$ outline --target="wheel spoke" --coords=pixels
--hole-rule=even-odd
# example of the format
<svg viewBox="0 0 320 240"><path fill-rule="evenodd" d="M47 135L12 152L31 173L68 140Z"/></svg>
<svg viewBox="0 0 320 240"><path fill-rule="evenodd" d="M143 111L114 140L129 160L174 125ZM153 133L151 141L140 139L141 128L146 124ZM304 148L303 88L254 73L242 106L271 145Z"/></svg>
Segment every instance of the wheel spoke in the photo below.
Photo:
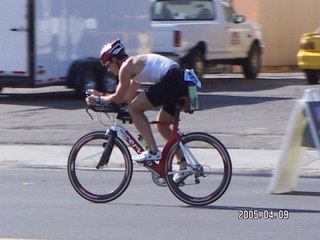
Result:
<svg viewBox="0 0 320 240"><path fill-rule="evenodd" d="M174 180L173 175L184 171L179 171L179 167L174 156L179 149L177 145L172 148L169 152L167 168L169 172L167 176L167 182L170 189L176 197L185 202L192 205L206 205L212 203L222 196L228 187L231 179L232 171L232 167L230 158L224 146L215 138L209 135L201 133L193 133L183 136L182 142L192 153L200 164L196 165L193 173L177 184Z"/></svg>
<svg viewBox="0 0 320 240"><path fill-rule="evenodd" d="M96 167L99 162L104 150L104 142L106 142L106 137L104 132L94 132L83 137L75 144L70 153L68 164L68 170L69 178L74 188L81 196L90 201L97 202L106 202L114 200L122 194L130 183L132 172L132 163L130 155L126 146L120 139L116 139L114 147L107 166L97 169Z"/></svg>

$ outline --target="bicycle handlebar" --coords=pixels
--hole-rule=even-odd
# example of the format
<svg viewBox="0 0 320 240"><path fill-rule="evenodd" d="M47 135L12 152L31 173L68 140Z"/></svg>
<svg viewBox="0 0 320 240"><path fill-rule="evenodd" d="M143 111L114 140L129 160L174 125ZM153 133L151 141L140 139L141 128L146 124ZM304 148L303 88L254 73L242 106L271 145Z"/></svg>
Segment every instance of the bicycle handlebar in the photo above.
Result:
<svg viewBox="0 0 320 240"><path fill-rule="evenodd" d="M126 105L127 104L117 104L112 102L110 103L109 103L101 105L88 105L86 110L89 115L90 115L88 111L88 110L92 110L96 112L111 113L116 113L117 115L117 117L116 118L123 121L123 123L129 122L130 124L133 122L131 117L128 112Z"/></svg>
<svg viewBox="0 0 320 240"><path fill-rule="evenodd" d="M125 104L118 104L111 102L106 104L100 105L88 105L87 109L93 110L93 111L97 112L114 113L121 113L128 112Z"/></svg>

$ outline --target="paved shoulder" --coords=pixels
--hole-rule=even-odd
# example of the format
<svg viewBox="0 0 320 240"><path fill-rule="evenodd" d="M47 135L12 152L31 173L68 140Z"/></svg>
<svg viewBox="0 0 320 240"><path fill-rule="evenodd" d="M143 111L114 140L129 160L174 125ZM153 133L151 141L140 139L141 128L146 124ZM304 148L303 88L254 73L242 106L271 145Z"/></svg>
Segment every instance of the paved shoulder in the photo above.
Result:
<svg viewBox="0 0 320 240"><path fill-rule="evenodd" d="M29 167L36 166L59 167L66 167L68 159L68 156L72 146L68 145L31 145L27 144L17 145L0 145L1 156L0 157L0 166L20 166ZM259 172L264 172L271 173L277 166L280 154L280 150L249 149L228 149L232 162L234 172L240 171ZM303 171L320 171L320 162L318 159L318 151L312 151L308 153L306 164L302 168ZM202 151L205 155L205 151L203 148Z"/></svg>

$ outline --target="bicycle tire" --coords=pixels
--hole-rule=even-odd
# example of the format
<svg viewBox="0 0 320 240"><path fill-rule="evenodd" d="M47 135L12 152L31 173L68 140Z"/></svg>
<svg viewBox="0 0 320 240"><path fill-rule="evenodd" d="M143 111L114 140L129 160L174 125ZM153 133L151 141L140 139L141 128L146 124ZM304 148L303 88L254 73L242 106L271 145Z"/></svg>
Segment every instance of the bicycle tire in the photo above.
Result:
<svg viewBox="0 0 320 240"><path fill-rule="evenodd" d="M124 193L130 183L132 177L133 167L130 153L126 145L120 138L116 137L114 145L108 164L100 169L95 168L99 162L109 136L105 132L97 131L88 134L82 137L75 143L70 152L67 166L69 179L73 187L80 196L94 203L102 203L109 202L114 200Z"/></svg>
<svg viewBox="0 0 320 240"><path fill-rule="evenodd" d="M219 199L226 191L230 183L232 175L232 163L226 148L224 146L219 140L208 134L199 132L195 132L182 136L181 142L191 151L203 168L203 176L199 176L198 174L193 174L186 178L182 185L181 183L177 184L173 179L174 173L176 174L179 170L175 160L175 154L179 148L179 142L176 143L169 149L166 161L166 169L167 173L166 180L169 188L176 197L183 202L193 206L201 206L210 204Z"/></svg>

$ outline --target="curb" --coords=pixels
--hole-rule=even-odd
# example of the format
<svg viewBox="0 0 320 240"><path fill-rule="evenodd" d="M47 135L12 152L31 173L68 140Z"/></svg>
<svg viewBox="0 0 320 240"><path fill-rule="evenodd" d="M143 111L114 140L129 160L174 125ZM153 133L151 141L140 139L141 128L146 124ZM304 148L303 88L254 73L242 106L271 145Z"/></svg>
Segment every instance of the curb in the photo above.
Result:
<svg viewBox="0 0 320 240"><path fill-rule="evenodd" d="M21 167L34 167L38 166L47 167L66 167L69 153L72 147L71 145L38 145L20 144L16 145L10 144L2 144L0 147L1 154L0 159L0 166L4 167L6 166L10 167L14 166ZM234 172L240 171L241 172L272 172L277 166L280 154L280 150L252 149L228 149L232 162ZM318 151L308 151L307 161L301 169L301 173L320 173L320 162L318 159ZM135 163L135 168L140 166Z"/></svg>

